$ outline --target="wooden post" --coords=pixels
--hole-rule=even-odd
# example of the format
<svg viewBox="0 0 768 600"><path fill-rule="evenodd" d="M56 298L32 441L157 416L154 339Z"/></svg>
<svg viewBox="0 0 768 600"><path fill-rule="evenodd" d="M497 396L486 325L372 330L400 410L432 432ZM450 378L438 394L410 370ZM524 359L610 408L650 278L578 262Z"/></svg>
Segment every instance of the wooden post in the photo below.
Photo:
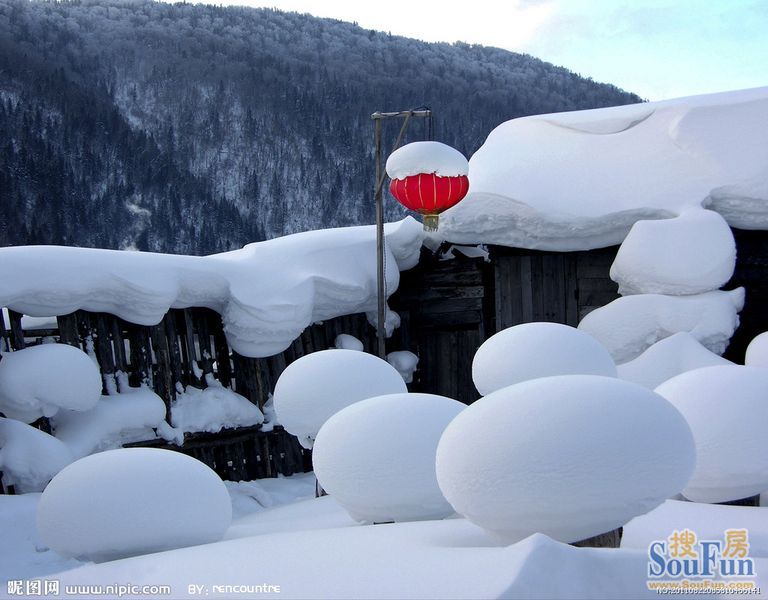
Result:
<svg viewBox="0 0 768 600"><path fill-rule="evenodd" d="M10 323L11 335L11 343L14 350L20 350L25 348L25 341L21 323L22 314L9 309L8 311Z"/></svg>

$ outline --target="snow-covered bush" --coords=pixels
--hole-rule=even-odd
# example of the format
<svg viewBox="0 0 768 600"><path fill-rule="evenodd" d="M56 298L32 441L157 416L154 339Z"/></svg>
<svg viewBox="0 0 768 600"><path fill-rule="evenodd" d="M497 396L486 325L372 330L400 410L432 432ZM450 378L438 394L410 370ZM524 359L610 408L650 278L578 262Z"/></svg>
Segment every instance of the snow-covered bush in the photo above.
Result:
<svg viewBox="0 0 768 600"><path fill-rule="evenodd" d="M417 369L419 360L419 357L410 351L395 351L390 353L386 357L387 361L399 372L406 384L413 382L413 375Z"/></svg>
<svg viewBox="0 0 768 600"><path fill-rule="evenodd" d="M756 336L749 344L746 350L745 357L745 365L757 367L768 367L768 332L764 332Z"/></svg>
<svg viewBox="0 0 768 600"><path fill-rule="evenodd" d="M379 395L408 392L401 375L388 363L373 355L352 350L334 349L308 354L291 363L283 372L276 383L274 393L274 405L277 417L286 430L297 437L304 447L311 448L318 431L325 421L341 409L361 400Z"/></svg>
<svg viewBox="0 0 768 600"><path fill-rule="evenodd" d="M259 408L243 396L223 386L215 379L209 376L207 381L208 387L201 389L191 386L187 386L182 394L178 394L171 407L172 422L173 426L185 432L198 432L203 431L215 433L224 428L246 427L261 424L264 420L264 416Z"/></svg>
<svg viewBox="0 0 768 600"><path fill-rule="evenodd" d="M768 489L768 437L765 432L768 421L768 371L761 368L732 365L702 368L679 375L661 384L655 391L669 400L685 417L693 433L696 446L696 469L683 493L687 499L699 502L723 502L752 496Z"/></svg>
<svg viewBox="0 0 768 600"><path fill-rule="evenodd" d="M3 484L14 485L17 492L41 492L47 483L62 469L74 460L69 448L59 440L48 434L22 422L0 417L0 470L3 474Z"/></svg>
<svg viewBox="0 0 768 600"><path fill-rule="evenodd" d="M5 354L0 362L0 412L11 418L30 423L43 416L50 417L61 408L82 411L92 408L100 398L102 386L100 373L97 365L81 350L65 344L44 344Z"/></svg>
<svg viewBox="0 0 768 600"><path fill-rule="evenodd" d="M44 543L61 555L99 562L136 555L219 541L231 522L232 509L228 492L218 475L203 463L183 454L166 450L143 448L131 448L106 451L80 459L62 470L51 482L41 496L37 511L37 529Z"/></svg>
<svg viewBox="0 0 768 600"><path fill-rule="evenodd" d="M616 376L616 367L608 351L589 335L572 327L555 323L537 322L517 325L498 332L483 343L476 352L472 366L472 375L475 386L481 394L486 395L507 386L531 379L556 375L581 374Z"/></svg>
<svg viewBox="0 0 768 600"><path fill-rule="evenodd" d="M155 431L164 439L180 444L183 442L183 431L172 428L165 420L166 410L164 400L147 388L125 388L121 393L103 397L94 407L86 411L61 410L51 419L54 435L68 446L74 457L80 458L97 451L119 448L126 443L153 439L157 437Z"/></svg>
<svg viewBox="0 0 768 600"><path fill-rule="evenodd" d="M698 209L689 209L673 219L641 220L634 224L619 250L610 271L611 278L619 284L619 293L623 296L648 293L653 294L684 295L698 294L718 289L730 280L735 267L736 247L732 232L724 218L716 212Z"/></svg>
<svg viewBox="0 0 768 600"><path fill-rule="evenodd" d="M364 351L364 344L357 338L349 334L339 334L334 341L335 348L340 349L346 349L351 350Z"/></svg>
<svg viewBox="0 0 768 600"><path fill-rule="evenodd" d="M678 332L688 332L704 346L716 354L722 354L739 324L739 313L744 306L745 292L744 287L729 291L713 291L691 296L668 296L656 294L641 294L622 297L587 314L578 325L579 329L590 334L607 348L618 365L627 362L637 357L654 343Z"/></svg>
<svg viewBox="0 0 768 600"><path fill-rule="evenodd" d="M471 404L448 425L438 445L436 471L441 490L457 512L508 542L516 542L538 531L563 542L573 542L610 531L636 516L647 512L683 489L694 468L695 453L692 435L682 415L667 401L644 387L614 378L585 375L568 375L531 380L501 389Z"/></svg>
<svg viewBox="0 0 768 600"><path fill-rule="evenodd" d="M641 384L650 389L654 389L663 382L681 373L708 366L727 365L733 363L712 352L706 348L688 332L680 332L656 342L635 359L617 366L619 378Z"/></svg>
<svg viewBox="0 0 768 600"><path fill-rule="evenodd" d="M465 407L462 403L438 395L402 393L369 398L343 409L330 418L321 428L314 446L313 463L318 482L357 520L368 522L410 521L442 518L452 514L453 510L440 491L435 474L435 455L438 442L445 428Z"/></svg>

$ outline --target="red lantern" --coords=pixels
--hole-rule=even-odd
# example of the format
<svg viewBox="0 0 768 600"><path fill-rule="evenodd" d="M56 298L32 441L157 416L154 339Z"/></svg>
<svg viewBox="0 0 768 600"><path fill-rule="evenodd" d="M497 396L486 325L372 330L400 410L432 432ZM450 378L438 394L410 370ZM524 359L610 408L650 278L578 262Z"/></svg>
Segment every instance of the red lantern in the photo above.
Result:
<svg viewBox="0 0 768 600"><path fill-rule="evenodd" d="M439 214L455 205L464 198L468 191L469 183L467 175L453 176L440 176L433 173L420 173L400 179L392 179L390 186L391 193L399 202L409 209L424 215L424 229L430 231L436 231L438 227Z"/></svg>

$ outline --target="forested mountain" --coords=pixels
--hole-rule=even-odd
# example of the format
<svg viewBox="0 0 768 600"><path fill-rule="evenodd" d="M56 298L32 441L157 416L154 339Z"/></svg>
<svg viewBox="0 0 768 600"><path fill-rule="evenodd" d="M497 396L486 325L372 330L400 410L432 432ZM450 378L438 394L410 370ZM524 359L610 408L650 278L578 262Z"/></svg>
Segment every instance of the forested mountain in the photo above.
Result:
<svg viewBox="0 0 768 600"><path fill-rule="evenodd" d="M435 113L434 137L471 156L494 126L514 116L639 102L640 98L528 56L476 45L427 43L364 29L350 23L270 10L159 3L146 0L76 0L59 2L0 0L0 245L44 243L139 249L203 254L238 247L247 242L308 229L374 222L372 112L430 106ZM407 140L424 139L424 123L413 123ZM387 210L390 219L405 214L391 198ZM384 128L388 144L396 136L396 123Z"/></svg>

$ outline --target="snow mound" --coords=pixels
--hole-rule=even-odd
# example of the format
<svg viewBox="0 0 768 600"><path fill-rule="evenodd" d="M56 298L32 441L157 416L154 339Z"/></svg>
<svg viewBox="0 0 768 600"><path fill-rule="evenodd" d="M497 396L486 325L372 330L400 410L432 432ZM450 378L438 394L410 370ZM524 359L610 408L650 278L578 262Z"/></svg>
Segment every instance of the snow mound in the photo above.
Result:
<svg viewBox="0 0 768 600"><path fill-rule="evenodd" d="M46 433L19 421L0 417L0 469L4 485L15 485L17 493L41 492L48 482L62 469L74 460L69 450L61 441Z"/></svg>
<svg viewBox="0 0 768 600"><path fill-rule="evenodd" d="M531 379L556 375L582 374L616 377L616 367L608 351L590 335L570 326L555 323L537 322L518 325L503 330L490 337L478 349L472 362L472 376L476 387L483 396L507 386Z"/></svg>
<svg viewBox="0 0 768 600"><path fill-rule="evenodd" d="M735 243L731 230L724 218L715 212L707 210L687 210L676 218L663 220L639 221L635 223L620 248L610 271L611 278L619 284L619 293L623 295L650 293L655 294L684 295L698 294L718 289L729 281L734 272L736 257Z"/></svg>
<svg viewBox="0 0 768 600"><path fill-rule="evenodd" d="M386 173L392 179L404 179L409 176L421 174L434 174L444 177L453 177L467 175L469 167L467 159L457 150L443 143L431 141L423 141L421 142L414 142L401 147L390 155L386 163Z"/></svg>
<svg viewBox="0 0 768 600"><path fill-rule="evenodd" d="M331 349L312 353L300 358L289 365L280 376L275 386L273 397L277 417L286 430L297 437L304 447L311 448L315 438L322 425L333 415L347 406L364 399L381 395L408 392L401 375L388 363L373 355L352 350Z"/></svg>
<svg viewBox="0 0 768 600"><path fill-rule="evenodd" d="M755 558L759 557L768 558L768 528L766 528L766 510L753 507L716 505L687 502L675 500L667 500L662 505L645 515L635 518L624 527L621 543L621 549L630 548L647 552L650 544L654 541L667 539L672 531L680 530L682 523L687 528L697 533L699 540L712 540L723 539L725 531L729 529L747 529L749 533L749 556Z"/></svg>
<svg viewBox="0 0 768 600"><path fill-rule="evenodd" d="M722 213L732 226L763 229L768 228L768 187L765 183L765 166L768 162L768 130L754 124L768 122L768 87L593 110L523 117L505 122L492 131L483 146L472 156L469 165L470 192L464 200L441 215L441 235L450 242L471 244L486 243L554 251L585 250L621 243L632 225L641 219L664 219L678 216L687 208L705 207Z"/></svg>
<svg viewBox="0 0 768 600"><path fill-rule="evenodd" d="M43 541L62 556L80 558L97 562L219 541L231 522L232 509L228 492L218 475L200 461L173 451L145 448L132 448L107 451L83 458L65 468L50 483L41 496L37 511L37 529Z"/></svg>
<svg viewBox="0 0 768 600"><path fill-rule="evenodd" d="M681 373L708 366L734 364L702 346L690 333L680 332L656 342L635 359L617 366L619 378L637 383L652 390L665 381Z"/></svg>
<svg viewBox="0 0 768 600"><path fill-rule="evenodd" d="M387 354L386 359L400 374L405 382L410 384L413 380L413 375L417 369L419 360L418 356L409 351L397 351Z"/></svg>
<svg viewBox="0 0 768 600"><path fill-rule="evenodd" d="M0 291L0 305L34 316L63 315L78 309L112 313L128 321L143 325L157 325L169 309L196 306L210 308L221 314L230 347L238 353L252 357L271 356L284 350L312 323L343 315L376 310L376 227L364 226L306 232L248 245L240 250L203 257L51 246L12 247L0 249L0 280L6 282ZM392 294L399 285L399 271L413 267L418 262L423 234L422 225L411 218L385 226L387 272L387 291Z"/></svg>
<svg viewBox="0 0 768 600"><path fill-rule="evenodd" d="M683 417L668 401L640 386L613 378L590 375L566 375L532 380L498 390L467 407L446 429L437 448L437 477L441 490L457 512L508 542L516 542L538 531L563 542L573 542L613 530L638 515L648 512L684 487L694 468L695 452L691 433Z"/></svg>
<svg viewBox="0 0 768 600"><path fill-rule="evenodd" d="M30 423L43 416L49 417L55 415L60 408L82 411L92 408L101 397L102 383L98 366L81 350L65 344L43 344L4 354L0 363L0 412L11 418Z"/></svg>
<svg viewBox="0 0 768 600"><path fill-rule="evenodd" d="M745 365L757 367L768 367L768 332L764 332L756 336L749 344L746 350L745 357Z"/></svg>
<svg viewBox="0 0 768 600"><path fill-rule="evenodd" d="M686 498L698 502L724 502L748 497L768 490L768 438L765 434L765 425L768 421L768 372L760 368L735 365L725 365L702 368L679 375L661 384L655 391L669 400L685 417L692 431L696 446L696 469L683 493Z"/></svg>
<svg viewBox="0 0 768 600"><path fill-rule="evenodd" d="M51 420L55 436L65 444L77 459L97 451L119 448L125 443L155 439L159 435L165 439L179 444L183 443L183 432L175 430L165 421L166 410L164 401L151 390L144 388L128 388L127 392L103 397L91 410L80 412L60 410Z"/></svg>
<svg viewBox="0 0 768 600"><path fill-rule="evenodd" d="M744 288L738 288L731 291L713 291L698 295L677 297L652 294L645 294L623 297L591 312L580 323L578 329L590 334L607 348L617 363L625 363L635 358L656 342L678 332L688 332L703 345L716 354L723 354L739 322L738 313L744 306Z"/></svg>
<svg viewBox="0 0 768 600"><path fill-rule="evenodd" d="M403 393L369 398L343 409L330 418L321 428L313 449L313 466L320 485L346 509L354 519L366 522L412 521L444 518L454 512L441 493L435 474L435 454L439 439L446 427L465 407L462 403L437 395Z"/></svg>
<svg viewBox="0 0 768 600"><path fill-rule="evenodd" d="M357 338L348 334L339 334L334 341L335 348L340 349L344 349L360 351L364 351L364 344Z"/></svg>
<svg viewBox="0 0 768 600"><path fill-rule="evenodd" d="M183 394L178 394L176 399L171 406L172 425L183 432L208 432L215 433L224 428L246 427L261 424L264 420L264 416L257 406L241 395L223 387L220 383L214 380L209 382L208 388L203 389L187 386Z"/></svg>

